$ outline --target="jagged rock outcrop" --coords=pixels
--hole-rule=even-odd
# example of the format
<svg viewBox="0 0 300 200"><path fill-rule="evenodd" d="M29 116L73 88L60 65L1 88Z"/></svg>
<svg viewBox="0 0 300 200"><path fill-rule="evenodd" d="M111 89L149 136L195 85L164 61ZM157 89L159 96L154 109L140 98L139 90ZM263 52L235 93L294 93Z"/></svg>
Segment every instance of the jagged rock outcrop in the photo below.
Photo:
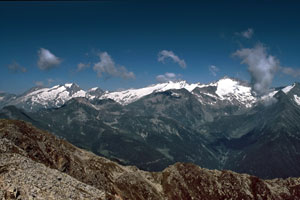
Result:
<svg viewBox="0 0 300 200"><path fill-rule="evenodd" d="M229 171L207 170L193 164L177 163L160 172L148 172L140 170L132 166L123 166L75 147L67 142L58 138L51 134L40 130L22 121L0 119L0 199L208 199L277 199L291 199L295 200L300 199L300 178L264 180L245 174L240 174Z"/></svg>

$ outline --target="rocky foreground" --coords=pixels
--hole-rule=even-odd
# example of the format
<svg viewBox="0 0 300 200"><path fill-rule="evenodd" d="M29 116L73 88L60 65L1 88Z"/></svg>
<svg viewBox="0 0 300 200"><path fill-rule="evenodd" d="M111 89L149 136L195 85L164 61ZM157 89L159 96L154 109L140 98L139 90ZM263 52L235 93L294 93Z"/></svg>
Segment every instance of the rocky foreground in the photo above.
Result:
<svg viewBox="0 0 300 200"><path fill-rule="evenodd" d="M23 121L7 120L0 119L0 199L205 199L274 199L295 200L300 199L300 178L262 180L256 177L245 174L240 174L229 171L208 170L192 164L177 163L160 172L146 172L131 166L122 166L114 162L78 148L61 139L49 133L42 131Z"/></svg>

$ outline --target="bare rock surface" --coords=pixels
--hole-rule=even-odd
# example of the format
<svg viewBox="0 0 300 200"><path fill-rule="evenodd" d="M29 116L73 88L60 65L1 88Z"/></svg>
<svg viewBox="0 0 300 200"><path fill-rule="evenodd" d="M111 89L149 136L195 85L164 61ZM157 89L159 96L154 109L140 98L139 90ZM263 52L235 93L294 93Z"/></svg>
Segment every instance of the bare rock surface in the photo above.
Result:
<svg viewBox="0 0 300 200"><path fill-rule="evenodd" d="M2 191L0 195L1 199L47 199L51 200L64 199L105 199L105 192L83 183L64 173L62 173L57 170L49 168L28 158L18 154L8 153L2 153L0 156L0 187Z"/></svg>

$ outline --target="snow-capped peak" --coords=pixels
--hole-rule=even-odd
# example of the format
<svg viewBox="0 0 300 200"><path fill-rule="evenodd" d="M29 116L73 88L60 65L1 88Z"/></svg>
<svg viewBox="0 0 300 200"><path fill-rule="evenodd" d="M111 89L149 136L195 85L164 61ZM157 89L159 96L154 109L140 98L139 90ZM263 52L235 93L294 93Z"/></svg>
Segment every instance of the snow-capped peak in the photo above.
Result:
<svg viewBox="0 0 300 200"><path fill-rule="evenodd" d="M221 98L225 98L229 95L231 94L247 96L252 96L251 91L251 87L241 85L238 81L228 78L222 78L224 79L220 79L216 84L217 88L216 94Z"/></svg>
<svg viewBox="0 0 300 200"><path fill-rule="evenodd" d="M22 108L23 107L31 106L32 109L35 105L39 105L46 108L51 107L55 107L63 105L64 103L72 98L77 97L84 97L86 96L86 92L84 90L80 89L78 85L71 83L66 83L68 84L61 85L57 85L50 88L42 88L31 91L33 92L25 93L27 94L18 98L12 103L15 104L23 104ZM32 105L27 105L27 104L31 104Z"/></svg>
<svg viewBox="0 0 300 200"><path fill-rule="evenodd" d="M225 77L215 82L198 87L200 88L204 88L193 92L198 98L201 103L208 104L214 104L218 101L214 101L204 100L203 95L212 97L216 100L229 102L232 104L236 102L240 102L238 103L247 107L251 107L256 100L256 97L253 96L251 92L251 87L235 79L227 77ZM215 90L208 92L208 91L204 89L209 87L213 87L216 89Z"/></svg>
<svg viewBox="0 0 300 200"><path fill-rule="evenodd" d="M267 101L273 98L278 91L280 91L280 90L272 89L274 90L270 90L270 92L269 92L263 96L262 95L261 100L266 101ZM283 88L281 90L282 91L286 94L287 94L296 86L295 82L293 85L290 85Z"/></svg>
<svg viewBox="0 0 300 200"><path fill-rule="evenodd" d="M135 101L139 99L144 96L148 95L154 92L160 92L172 89L180 89L184 88L190 92L195 88L198 86L202 86L201 85L200 83L190 84L185 81L176 81L178 82L168 81L170 82L155 84L151 85L144 88L134 89L130 89L118 92L106 92L103 96L102 94L101 99L108 98L115 100L115 101L125 105Z"/></svg>

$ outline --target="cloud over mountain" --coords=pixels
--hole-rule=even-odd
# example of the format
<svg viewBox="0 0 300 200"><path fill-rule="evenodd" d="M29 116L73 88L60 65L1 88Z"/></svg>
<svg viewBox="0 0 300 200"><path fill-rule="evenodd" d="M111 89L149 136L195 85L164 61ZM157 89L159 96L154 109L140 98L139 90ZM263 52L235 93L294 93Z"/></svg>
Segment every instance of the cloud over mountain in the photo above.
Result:
<svg viewBox="0 0 300 200"><path fill-rule="evenodd" d="M295 77L300 77L300 69L294 69L290 67L280 67L279 70L284 74L289 75Z"/></svg>
<svg viewBox="0 0 300 200"><path fill-rule="evenodd" d="M37 86L41 86L39 87L44 86L44 82L42 81L36 81L35 84Z"/></svg>
<svg viewBox="0 0 300 200"><path fill-rule="evenodd" d="M39 69L44 70L49 70L53 68L58 66L62 61L61 59L56 56L48 50L43 48L40 48L38 52L38 60L37 64L39 68Z"/></svg>
<svg viewBox="0 0 300 200"><path fill-rule="evenodd" d="M119 77L123 79L134 79L135 77L134 73L132 72L130 72L123 66L116 64L109 54L107 52L103 52L99 54L100 60L100 62L94 64L93 68L97 73L98 77L102 77L105 76L105 78L115 77Z"/></svg>
<svg viewBox="0 0 300 200"><path fill-rule="evenodd" d="M178 75L177 75L173 73L166 72L165 74L156 76L156 80L159 82L164 83L162 82L174 81L178 80Z"/></svg>
<svg viewBox="0 0 300 200"><path fill-rule="evenodd" d="M90 63L85 64L87 63L79 63L77 66L77 70L76 71L78 72L90 67Z"/></svg>
<svg viewBox="0 0 300 200"><path fill-rule="evenodd" d="M56 81L50 78L49 78L45 81L35 81L35 85L38 86L50 86L53 82L57 82Z"/></svg>
<svg viewBox="0 0 300 200"><path fill-rule="evenodd" d="M211 65L209 68L210 73L214 76L216 76L219 71L219 68L214 65Z"/></svg>
<svg viewBox="0 0 300 200"><path fill-rule="evenodd" d="M178 56L174 54L174 52L166 50L163 50L158 53L158 61L164 63L166 59L170 58L174 62L178 64L181 68L186 68L187 65L186 64L184 60L179 58Z"/></svg>
<svg viewBox="0 0 300 200"><path fill-rule="evenodd" d="M252 88L256 95L261 96L267 93L272 83L272 81L276 72L280 65L279 60L275 57L271 55L268 55L266 48L266 47L261 44L257 44L254 48L244 48L236 51L233 55L241 59L241 63L247 65L248 67L248 71L250 72L251 78Z"/></svg>

